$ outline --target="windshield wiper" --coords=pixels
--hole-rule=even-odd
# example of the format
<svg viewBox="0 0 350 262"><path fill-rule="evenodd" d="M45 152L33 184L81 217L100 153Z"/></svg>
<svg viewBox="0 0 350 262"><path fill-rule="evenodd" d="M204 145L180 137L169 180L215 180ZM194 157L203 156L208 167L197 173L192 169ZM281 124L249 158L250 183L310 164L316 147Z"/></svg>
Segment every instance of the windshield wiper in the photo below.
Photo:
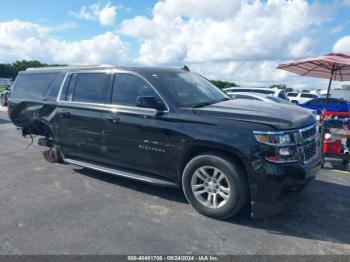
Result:
<svg viewBox="0 0 350 262"><path fill-rule="evenodd" d="M225 101L228 101L232 99L225 97L227 98L224 98L216 102L217 103Z"/></svg>
<svg viewBox="0 0 350 262"><path fill-rule="evenodd" d="M193 106L193 108L198 108L210 105L216 103L216 101L208 101L200 103L199 103Z"/></svg>

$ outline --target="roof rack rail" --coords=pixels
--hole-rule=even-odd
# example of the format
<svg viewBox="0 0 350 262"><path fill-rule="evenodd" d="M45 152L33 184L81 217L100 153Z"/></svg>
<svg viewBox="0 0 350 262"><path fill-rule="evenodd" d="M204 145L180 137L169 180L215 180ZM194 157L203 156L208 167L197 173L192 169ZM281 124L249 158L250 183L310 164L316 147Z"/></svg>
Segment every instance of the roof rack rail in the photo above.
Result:
<svg viewBox="0 0 350 262"><path fill-rule="evenodd" d="M101 68L115 67L112 65L108 65L105 64L101 65L96 65L78 66L57 66L47 67L43 67L27 68L26 71L44 70L49 70L66 69L86 69L102 67Z"/></svg>

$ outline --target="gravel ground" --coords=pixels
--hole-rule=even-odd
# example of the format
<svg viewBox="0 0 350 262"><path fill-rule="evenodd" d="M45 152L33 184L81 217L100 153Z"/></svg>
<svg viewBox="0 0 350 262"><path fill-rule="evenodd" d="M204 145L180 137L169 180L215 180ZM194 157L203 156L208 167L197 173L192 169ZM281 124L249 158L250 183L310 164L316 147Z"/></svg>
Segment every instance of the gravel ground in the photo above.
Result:
<svg viewBox="0 0 350 262"><path fill-rule="evenodd" d="M223 222L205 217L195 212L187 202L181 190L163 188L140 183L70 165L48 163L42 157L40 148L34 144L28 148L30 140L22 138L6 117L6 113L0 113L0 178L0 254L350 254L350 176L348 172L333 170L339 166L334 163L321 171L316 180L311 183L304 192L280 214L264 220L252 220L246 214Z"/></svg>

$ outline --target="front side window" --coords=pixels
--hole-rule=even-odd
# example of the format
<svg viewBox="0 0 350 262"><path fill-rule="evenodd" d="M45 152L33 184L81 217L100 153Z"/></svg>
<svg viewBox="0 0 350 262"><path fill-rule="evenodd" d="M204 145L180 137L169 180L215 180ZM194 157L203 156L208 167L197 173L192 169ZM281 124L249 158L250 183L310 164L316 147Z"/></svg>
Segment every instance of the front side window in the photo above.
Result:
<svg viewBox="0 0 350 262"><path fill-rule="evenodd" d="M152 96L156 98L161 104L162 101L154 90L145 80L140 77L136 75L125 73L118 73L115 77L113 88L112 99L112 103L118 105L122 105L136 107L136 100L138 96Z"/></svg>
<svg viewBox="0 0 350 262"><path fill-rule="evenodd" d="M108 74L104 73L78 73L75 86L72 100L76 102L101 103L100 104L105 103L106 92L108 80Z"/></svg>
<svg viewBox="0 0 350 262"><path fill-rule="evenodd" d="M230 100L229 96L204 78L194 73L188 72L160 72L160 73L152 75L153 79L152 80L155 86L160 86L167 91L168 94L182 107L199 107L220 102L226 100Z"/></svg>

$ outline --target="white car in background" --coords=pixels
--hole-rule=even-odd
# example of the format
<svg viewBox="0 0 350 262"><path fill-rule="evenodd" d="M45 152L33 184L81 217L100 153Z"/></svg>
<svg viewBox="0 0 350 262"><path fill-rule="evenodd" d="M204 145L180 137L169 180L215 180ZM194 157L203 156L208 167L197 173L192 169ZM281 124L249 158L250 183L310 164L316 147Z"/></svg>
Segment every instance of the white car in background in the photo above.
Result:
<svg viewBox="0 0 350 262"><path fill-rule="evenodd" d="M293 106L297 106L296 105L290 102L275 96L269 95L264 95L257 93L242 92L238 92L231 95L230 95L233 100L236 99L247 99L251 100L262 101L270 103L277 103L289 105ZM304 108L306 110L310 111L314 116L316 120L319 120L319 118L317 114L317 110L308 109Z"/></svg>
<svg viewBox="0 0 350 262"><path fill-rule="evenodd" d="M317 94L307 93L292 92L288 92L287 95L289 99L290 102L294 104L301 104L305 103L314 98L318 98L319 96Z"/></svg>
<svg viewBox="0 0 350 262"><path fill-rule="evenodd" d="M245 87L232 87L223 89L227 94L231 95L237 93L237 92L242 93L242 92L247 93L255 93L260 94L265 96L270 95L284 100L289 101L286 91L281 89L273 88L263 88Z"/></svg>

